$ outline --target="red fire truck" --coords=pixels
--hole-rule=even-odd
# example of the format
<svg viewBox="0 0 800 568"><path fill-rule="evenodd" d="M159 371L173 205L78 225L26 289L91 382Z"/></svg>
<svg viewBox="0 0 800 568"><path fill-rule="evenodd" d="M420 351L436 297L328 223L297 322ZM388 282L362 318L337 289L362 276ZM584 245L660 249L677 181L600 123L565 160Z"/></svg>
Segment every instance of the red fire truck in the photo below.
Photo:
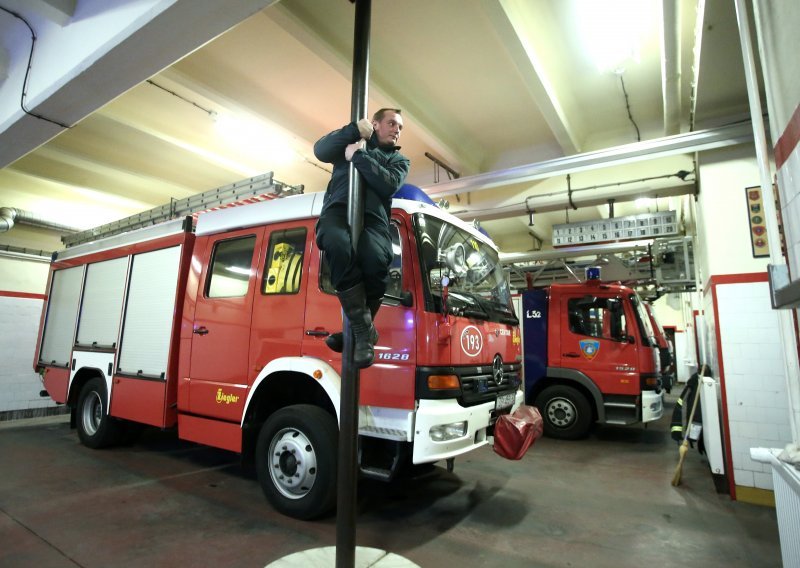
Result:
<svg viewBox="0 0 800 568"><path fill-rule="evenodd" d="M545 434L554 438L578 439L587 435L593 423L610 424L629 424L657 420L663 415L659 354L652 329L642 301L634 290L622 285L600 283L598 269L595 276L580 284L554 284L548 287L523 291L521 295L522 326L526 401L538 407L543 417Z"/></svg>
<svg viewBox="0 0 800 568"><path fill-rule="evenodd" d="M53 256L35 363L50 397L71 407L72 422L83 444L94 449L118 443L139 424L176 429L179 438L253 456L263 492L276 509L292 517L307 519L327 513L335 503L341 356L325 347L325 337L342 328L340 307L313 236L323 194L313 193L199 214L195 229L189 217L75 246ZM404 465L446 461L487 444L497 417L522 403L520 338L509 289L495 246L481 232L431 204L395 199L391 226L394 254L389 288L376 321L379 337L373 366L361 371L359 421L359 459L362 474L388 480Z"/></svg>

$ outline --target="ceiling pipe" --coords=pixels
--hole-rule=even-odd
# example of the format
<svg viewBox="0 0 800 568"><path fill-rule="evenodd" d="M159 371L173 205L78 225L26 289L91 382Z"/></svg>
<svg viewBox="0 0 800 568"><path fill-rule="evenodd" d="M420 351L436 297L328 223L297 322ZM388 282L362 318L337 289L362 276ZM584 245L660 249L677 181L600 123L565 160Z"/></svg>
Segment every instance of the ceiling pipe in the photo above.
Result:
<svg viewBox="0 0 800 568"><path fill-rule="evenodd" d="M40 216L17 208L7 207L0 207L0 233L9 231L17 224L22 224L44 229L50 230L64 234L68 233L70 234L79 232L79 229L47 220Z"/></svg>
<svg viewBox="0 0 800 568"><path fill-rule="evenodd" d="M429 196L442 196L466 192L471 192L553 177L566 174L680 154L725 147L753 141L753 133L750 121L720 127L691 132L604 149L501 170L464 177L422 187Z"/></svg>
<svg viewBox="0 0 800 568"><path fill-rule="evenodd" d="M695 182L672 186L656 187L629 187L612 190L605 188L598 190L591 188L572 190L572 202L577 208L603 205L607 204L609 199L614 199L615 203L631 201L641 198L652 198L678 196L697 193ZM525 215L533 209L537 213L562 210L570 204L569 194L565 191L531 196L525 202L506 206L488 207L484 209L478 208L465 209L457 211L449 211L454 215L462 219L485 221L496 220Z"/></svg>
<svg viewBox="0 0 800 568"><path fill-rule="evenodd" d="M680 132L681 99L681 64L680 41L680 2L667 1L662 3L663 24L661 68L662 80L662 96L664 111L664 136L671 136Z"/></svg>

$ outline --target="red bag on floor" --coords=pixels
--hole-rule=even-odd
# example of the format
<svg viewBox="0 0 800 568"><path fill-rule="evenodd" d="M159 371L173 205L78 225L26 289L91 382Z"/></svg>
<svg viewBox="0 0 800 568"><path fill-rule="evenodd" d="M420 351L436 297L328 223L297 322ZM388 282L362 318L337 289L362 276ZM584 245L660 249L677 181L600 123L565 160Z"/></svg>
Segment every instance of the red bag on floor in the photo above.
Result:
<svg viewBox="0 0 800 568"><path fill-rule="evenodd" d="M494 427L494 451L502 457L513 460L518 460L522 458L528 449L543 433L543 420L538 409L532 406L522 405L512 414L500 415Z"/></svg>

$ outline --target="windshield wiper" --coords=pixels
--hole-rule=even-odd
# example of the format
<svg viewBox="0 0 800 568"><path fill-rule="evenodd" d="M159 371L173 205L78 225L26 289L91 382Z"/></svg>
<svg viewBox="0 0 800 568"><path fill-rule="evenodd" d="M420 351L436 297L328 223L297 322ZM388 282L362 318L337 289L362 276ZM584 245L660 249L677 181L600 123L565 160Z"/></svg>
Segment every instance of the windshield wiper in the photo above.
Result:
<svg viewBox="0 0 800 568"><path fill-rule="evenodd" d="M505 323L511 325L519 325L519 319L514 315L512 311L506 308L494 307L495 311L503 314L499 320L501 323Z"/></svg>
<svg viewBox="0 0 800 568"><path fill-rule="evenodd" d="M464 308L462 311L463 314L471 318L489 320L489 315L487 312L468 308Z"/></svg>
<svg viewBox="0 0 800 568"><path fill-rule="evenodd" d="M450 292L450 297L455 297L464 302L470 304L470 307L465 307L457 308L460 313L469 317L478 319L489 320L490 318L490 314L483 304L478 296L471 293L460 290L457 292Z"/></svg>

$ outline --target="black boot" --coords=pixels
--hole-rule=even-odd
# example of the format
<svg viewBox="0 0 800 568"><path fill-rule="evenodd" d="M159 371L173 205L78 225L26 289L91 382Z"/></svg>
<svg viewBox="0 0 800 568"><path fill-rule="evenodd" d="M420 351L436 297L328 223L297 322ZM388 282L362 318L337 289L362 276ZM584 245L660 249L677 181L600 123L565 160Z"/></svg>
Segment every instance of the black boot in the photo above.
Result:
<svg viewBox="0 0 800 568"><path fill-rule="evenodd" d="M377 345L379 337L377 330L374 325L375 317L382 304L382 298L377 298L366 301L372 317L371 340L372 346ZM343 336L342 332L337 332L328 336L325 341L326 345L335 352L340 353L343 351Z"/></svg>
<svg viewBox="0 0 800 568"><path fill-rule="evenodd" d="M359 284L349 289L337 293L337 294L354 336L354 347L353 364L358 368L364 368L371 365L374 357L373 345L371 341L371 333L373 329L371 315L366 304L365 292L363 284Z"/></svg>

